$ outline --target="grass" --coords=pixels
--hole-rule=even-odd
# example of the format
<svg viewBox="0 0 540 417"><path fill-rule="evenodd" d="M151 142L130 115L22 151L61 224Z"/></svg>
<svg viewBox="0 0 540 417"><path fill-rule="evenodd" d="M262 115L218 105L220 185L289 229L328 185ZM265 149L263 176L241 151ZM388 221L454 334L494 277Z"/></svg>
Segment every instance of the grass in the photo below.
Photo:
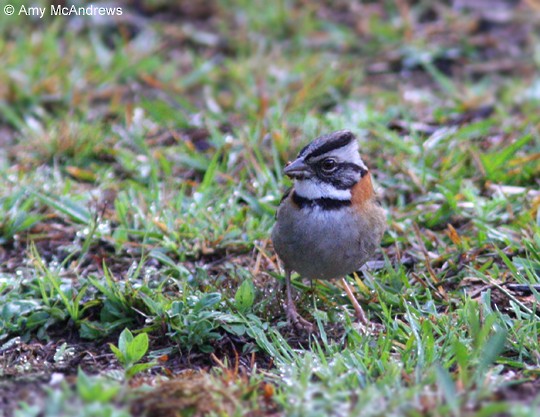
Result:
<svg viewBox="0 0 540 417"><path fill-rule="evenodd" d="M539 340L538 314L540 259L540 133L536 23L530 4L504 9L502 23L478 12L419 2L344 4L220 0L206 3L147 1L122 6L125 13L116 20L92 21L88 16L36 19L0 14L0 147L0 325L0 388L5 416L111 415L449 416L534 415L538 412ZM281 169L301 147L319 134L346 127L359 135L362 155L374 173L389 227L373 268L360 280L350 278L371 319L385 325L384 333L364 335L352 320L352 305L333 282L295 282L298 308L320 329L315 337L293 331L286 323L280 286L283 280L269 237L280 195L289 184Z"/></svg>

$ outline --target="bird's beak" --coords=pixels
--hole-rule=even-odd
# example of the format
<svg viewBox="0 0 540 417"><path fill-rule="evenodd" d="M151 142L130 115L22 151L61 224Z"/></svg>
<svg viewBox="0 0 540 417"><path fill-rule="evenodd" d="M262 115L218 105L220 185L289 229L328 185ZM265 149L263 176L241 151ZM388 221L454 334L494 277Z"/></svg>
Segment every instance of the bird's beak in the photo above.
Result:
<svg viewBox="0 0 540 417"><path fill-rule="evenodd" d="M291 163L287 164L284 169L284 173L288 176L292 178L297 178L299 179L309 177L311 173L309 166L304 163L303 159L297 159Z"/></svg>

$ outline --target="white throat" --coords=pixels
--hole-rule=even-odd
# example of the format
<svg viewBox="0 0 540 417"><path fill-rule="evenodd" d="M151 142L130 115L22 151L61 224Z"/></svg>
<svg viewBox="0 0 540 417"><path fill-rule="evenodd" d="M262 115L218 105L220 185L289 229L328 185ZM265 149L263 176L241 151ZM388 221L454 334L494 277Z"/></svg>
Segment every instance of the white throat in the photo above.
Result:
<svg viewBox="0 0 540 417"><path fill-rule="evenodd" d="M308 179L296 180L294 190L300 196L308 199L327 198L341 200L351 200L351 194L350 190L342 190L338 189L331 184L318 181L313 178Z"/></svg>

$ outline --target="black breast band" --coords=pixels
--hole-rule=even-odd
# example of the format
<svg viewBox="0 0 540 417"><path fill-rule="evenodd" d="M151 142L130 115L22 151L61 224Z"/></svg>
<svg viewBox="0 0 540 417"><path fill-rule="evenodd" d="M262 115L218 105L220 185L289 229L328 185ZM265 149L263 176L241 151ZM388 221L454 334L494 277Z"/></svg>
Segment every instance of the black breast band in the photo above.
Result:
<svg viewBox="0 0 540 417"><path fill-rule="evenodd" d="M324 210L334 210L339 209L343 207L351 206L351 199L346 200L327 198L324 197L312 199L306 198L299 195L295 192L293 192L291 197L293 202L301 208L318 207Z"/></svg>

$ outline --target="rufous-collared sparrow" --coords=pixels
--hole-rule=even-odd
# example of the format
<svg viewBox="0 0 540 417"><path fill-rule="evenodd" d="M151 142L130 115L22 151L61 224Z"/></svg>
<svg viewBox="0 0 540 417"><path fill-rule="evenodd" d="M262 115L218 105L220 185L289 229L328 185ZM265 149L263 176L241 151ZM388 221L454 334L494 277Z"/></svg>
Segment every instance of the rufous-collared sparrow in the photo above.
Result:
<svg viewBox="0 0 540 417"><path fill-rule="evenodd" d="M294 161L286 165L284 173L295 181L293 187L283 196L276 215L277 220L272 231L272 239L275 250L284 265L287 295L286 311L288 320L297 327L313 330L312 325L298 314L292 298L291 285L291 271L295 271L305 278L326 280L340 278L362 324L368 324L365 314L344 277L358 270L372 255L379 246L386 227L386 216L375 195L369 170L360 157L357 140L354 134L347 130L340 130L318 138L302 149Z"/></svg>

